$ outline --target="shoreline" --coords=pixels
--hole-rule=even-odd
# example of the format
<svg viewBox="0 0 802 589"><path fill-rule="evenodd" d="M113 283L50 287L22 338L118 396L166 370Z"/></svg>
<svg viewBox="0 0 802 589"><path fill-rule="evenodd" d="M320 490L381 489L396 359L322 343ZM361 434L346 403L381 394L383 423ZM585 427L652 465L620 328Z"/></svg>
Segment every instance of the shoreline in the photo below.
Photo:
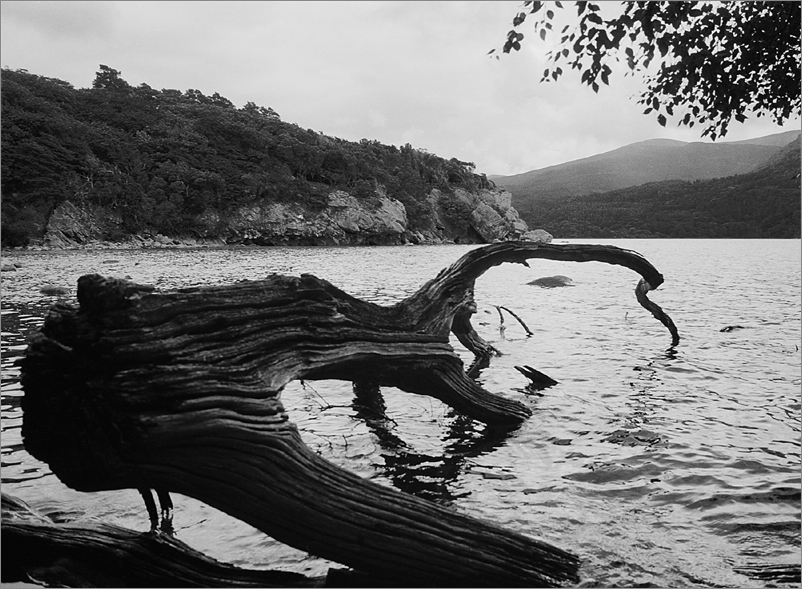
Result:
<svg viewBox="0 0 802 589"><path fill-rule="evenodd" d="M534 241L551 242L552 236L544 231L539 239L497 240L490 242L461 242L445 239L438 239L368 240L360 242L340 242L333 240L290 239L264 243L248 242L227 243L223 238L173 238L162 235L144 237L137 235L122 241L89 240L83 243L62 240L61 243L36 243L23 246L2 247L3 252L81 251L88 250L147 250L213 248L258 248L281 247L360 247L454 245L486 245L500 241Z"/></svg>
<svg viewBox="0 0 802 589"><path fill-rule="evenodd" d="M160 244L145 244L109 242L99 242L70 246L33 245L25 246L2 247L2 252L26 253L72 251L104 251L123 250L127 251L193 249L214 249L218 248L239 249L249 248L253 249L283 247L337 247L346 248L379 247L433 246L442 245L488 245L484 243L458 243L451 241L438 241L415 243L379 243L375 244L299 243L256 244L234 243L187 243L182 241L178 243Z"/></svg>

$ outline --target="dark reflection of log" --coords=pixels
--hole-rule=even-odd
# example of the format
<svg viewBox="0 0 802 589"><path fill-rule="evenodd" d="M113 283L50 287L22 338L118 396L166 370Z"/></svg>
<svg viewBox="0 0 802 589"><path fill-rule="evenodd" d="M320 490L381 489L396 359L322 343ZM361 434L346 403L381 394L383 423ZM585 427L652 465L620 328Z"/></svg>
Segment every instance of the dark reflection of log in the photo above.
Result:
<svg viewBox="0 0 802 589"><path fill-rule="evenodd" d="M355 398L352 405L358 418L362 419L378 442L384 463L381 469L396 489L446 505L464 495L452 493L451 487L463 472L465 460L495 451L509 436L509 430L505 428L482 427L474 421L451 411L447 416L448 424L443 440L449 442L440 454L429 454L416 451L393 431L398 424L387 416L383 395L379 387L371 383L354 383Z"/></svg>
<svg viewBox="0 0 802 589"><path fill-rule="evenodd" d="M367 425L377 438L382 449L381 455L385 463L381 469L397 489L442 504L448 505L465 495L454 490L454 485L464 473L465 464L468 459L492 452L503 444L509 436L509 430L479 426L476 422L462 416L452 414L448 416L449 422L443 441L448 442L440 453L427 453L414 450L400 438L386 428L386 423L366 421Z"/></svg>
<svg viewBox="0 0 802 589"><path fill-rule="evenodd" d="M355 382L353 386L355 396L352 406L357 417L363 420L371 431L377 438L381 448L395 450L406 446L405 442L391 431L387 424L395 422L386 415L386 407L383 395L379 387L373 383Z"/></svg>
<svg viewBox="0 0 802 589"><path fill-rule="evenodd" d="M550 545L358 478L317 456L303 442L279 400L281 389L293 379L334 379L369 382L436 397L472 419L512 428L532 414L524 404L489 392L468 377L447 339L455 316L470 301L475 279L494 265L534 258L603 262L627 266L645 277L638 299L663 282L662 276L640 255L610 246L562 246L511 242L474 249L400 303L387 308L362 301L313 276L291 277L275 275L266 280L158 293L152 288L90 274L78 280L78 308L63 303L53 307L22 361L23 435L27 451L42 461L67 485L82 492L143 487L188 495L217 508L290 545L322 557L408 585L552 586L576 580L577 557Z"/></svg>

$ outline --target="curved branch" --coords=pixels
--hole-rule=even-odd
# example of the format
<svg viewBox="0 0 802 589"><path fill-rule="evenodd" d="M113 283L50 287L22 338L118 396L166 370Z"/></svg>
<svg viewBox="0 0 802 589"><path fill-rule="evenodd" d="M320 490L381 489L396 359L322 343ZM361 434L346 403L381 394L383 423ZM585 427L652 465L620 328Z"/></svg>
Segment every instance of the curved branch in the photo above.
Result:
<svg viewBox="0 0 802 589"><path fill-rule="evenodd" d="M533 333L522 319L515 313L506 307L496 305L500 320L500 323L503 327L504 321L503 314L500 312L503 310L505 311L515 318L524 329L528 337L534 335Z"/></svg>
<svg viewBox="0 0 802 589"><path fill-rule="evenodd" d="M640 274L650 290L656 290L665 280L649 261L636 252L608 245L596 245L574 244L560 245L532 242L517 242L511 241L474 249L449 267L440 272L436 278L423 285L420 290L397 306L412 311L420 318L418 328L437 333L450 328L454 315L461 305L471 302L475 280L492 267L505 263L519 263L527 265L526 260L537 258L560 261L585 262L599 262L626 267ZM643 293L636 298L644 307L653 312L654 306ZM654 315L664 323L671 333L674 340L678 341L679 336L674 325ZM439 315L429 306L431 301L439 301ZM661 309L662 317L668 317Z"/></svg>
<svg viewBox="0 0 802 589"><path fill-rule="evenodd" d="M652 289L649 283L644 280L640 280L635 290L636 298L641 305L652 313L652 315L667 327L672 336L672 346L676 346L679 342L680 338L678 331L672 320L663 310L660 306L650 300L645 294Z"/></svg>

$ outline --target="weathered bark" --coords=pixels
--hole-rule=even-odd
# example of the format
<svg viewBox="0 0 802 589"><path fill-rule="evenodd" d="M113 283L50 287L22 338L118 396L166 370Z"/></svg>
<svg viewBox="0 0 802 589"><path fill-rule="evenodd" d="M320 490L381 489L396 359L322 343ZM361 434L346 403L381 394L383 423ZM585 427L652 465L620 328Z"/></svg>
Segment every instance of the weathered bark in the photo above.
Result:
<svg viewBox="0 0 802 589"><path fill-rule="evenodd" d="M452 323L451 330L463 346L468 350L473 353L475 358L466 371L467 376L472 379L477 378L483 369L489 366L491 357L501 355L500 351L485 340L476 332L470 321L471 315L476 313L477 307L473 298L472 290L470 294L471 300L466 303L455 313Z"/></svg>
<svg viewBox="0 0 802 589"><path fill-rule="evenodd" d="M464 414L492 425L515 426L532 413L524 404L488 392L467 376L447 340L455 317L471 298L475 279L492 266L534 258L603 262L623 265L641 273L648 288L657 288L663 277L640 255L610 246L556 246L547 244L503 243L473 250L405 300L389 308L362 301L313 276L291 277L275 275L266 280L158 293L152 288L90 274L78 281L78 308L63 304L53 308L22 362L25 449L48 465L64 483L83 492L125 488L153 488L192 496L244 521L289 545L372 574L389 575L401 585L551 586L576 580L577 558L550 545L369 482L330 464L305 446L280 401L281 388L294 379L340 379L389 386L436 397Z"/></svg>
<svg viewBox="0 0 802 589"><path fill-rule="evenodd" d="M734 568L735 572L768 583L766 587L777 586L773 583L793 583L798 585L802 580L802 566L797 563L793 564L783 564L777 565L761 564L745 565Z"/></svg>

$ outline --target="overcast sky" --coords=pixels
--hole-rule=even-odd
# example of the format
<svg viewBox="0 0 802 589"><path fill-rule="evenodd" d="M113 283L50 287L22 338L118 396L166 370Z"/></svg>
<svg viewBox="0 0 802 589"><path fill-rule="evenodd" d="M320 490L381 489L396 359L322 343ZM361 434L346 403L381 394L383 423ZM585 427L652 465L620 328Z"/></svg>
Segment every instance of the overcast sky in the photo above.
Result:
<svg viewBox="0 0 802 589"><path fill-rule="evenodd" d="M373 139L398 146L408 143L442 157L474 162L479 173L510 175L582 158L638 141L661 137L690 141L700 141L699 128L688 129L670 121L664 129L634 101L641 82L618 69L597 95L579 83L572 71L557 83L540 83L546 49L530 35L520 52L494 59L486 54L501 45L522 2L505 0L486 2L336 2L332 1L206 2L19 2L3 1L0 37L2 66L64 80L79 88L90 88L100 63L115 69L132 85L146 83L155 88L196 89L208 95L218 92L240 107L249 101L274 109L285 121L348 140ZM765 117L740 125L734 122L725 140L740 140L800 128L798 118L780 129Z"/></svg>

